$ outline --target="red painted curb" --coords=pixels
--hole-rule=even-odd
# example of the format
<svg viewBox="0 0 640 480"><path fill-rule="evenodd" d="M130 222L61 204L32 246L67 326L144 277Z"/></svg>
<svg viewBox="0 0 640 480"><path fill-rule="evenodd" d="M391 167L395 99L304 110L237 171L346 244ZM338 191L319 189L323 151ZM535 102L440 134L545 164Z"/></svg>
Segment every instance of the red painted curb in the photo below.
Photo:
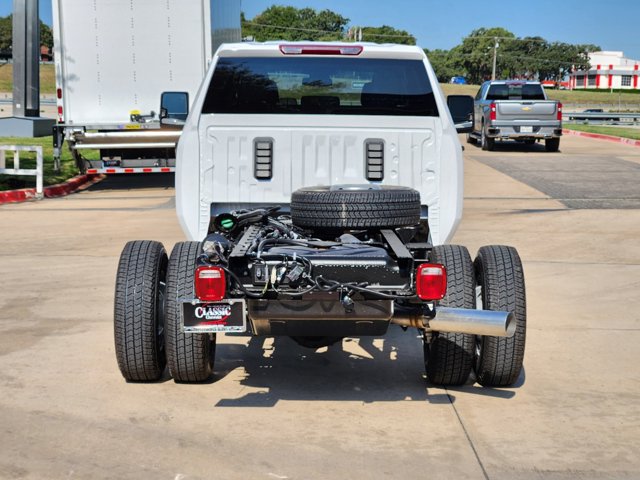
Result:
<svg viewBox="0 0 640 480"><path fill-rule="evenodd" d="M576 136L580 136L595 139L608 141L625 144L631 146L640 147L640 140L636 140L627 138L614 136L580 131L567 129L563 129L563 134L566 134Z"/></svg>
<svg viewBox="0 0 640 480"><path fill-rule="evenodd" d="M74 192L84 187L87 187L103 179L104 175L78 175L63 183L50 186L43 188L43 197L50 198L64 196ZM0 204L22 202L36 199L36 188L25 188L16 190L0 191Z"/></svg>

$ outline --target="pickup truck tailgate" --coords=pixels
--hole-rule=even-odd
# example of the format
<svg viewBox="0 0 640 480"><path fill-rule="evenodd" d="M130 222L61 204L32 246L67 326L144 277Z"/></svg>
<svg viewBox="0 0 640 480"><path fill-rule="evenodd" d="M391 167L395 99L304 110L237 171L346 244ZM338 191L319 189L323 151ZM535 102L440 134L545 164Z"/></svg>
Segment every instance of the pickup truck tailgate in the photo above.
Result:
<svg viewBox="0 0 640 480"><path fill-rule="evenodd" d="M522 121L531 120L540 121L557 120L557 101L530 101L506 100L495 102L497 111L497 120L500 121L518 120Z"/></svg>

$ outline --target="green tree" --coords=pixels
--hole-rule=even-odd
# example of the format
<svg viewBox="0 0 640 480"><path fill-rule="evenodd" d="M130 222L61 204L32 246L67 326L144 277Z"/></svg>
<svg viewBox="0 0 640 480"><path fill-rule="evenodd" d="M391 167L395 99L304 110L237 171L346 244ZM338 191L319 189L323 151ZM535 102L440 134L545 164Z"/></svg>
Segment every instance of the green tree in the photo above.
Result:
<svg viewBox="0 0 640 480"><path fill-rule="evenodd" d="M12 15L9 15L5 17L0 17L0 50L8 50L12 44Z"/></svg>
<svg viewBox="0 0 640 480"><path fill-rule="evenodd" d="M49 48L53 48L53 35L50 27L41 21L40 22L40 44L48 47Z"/></svg>
<svg viewBox="0 0 640 480"><path fill-rule="evenodd" d="M424 49L435 72L439 82L444 83L448 83L452 77L460 75L466 76L466 71L462 70L460 58L458 55L459 45L448 51L439 49L431 50Z"/></svg>
<svg viewBox="0 0 640 480"><path fill-rule="evenodd" d="M247 21L243 13L241 17L243 37L252 37L257 41L281 40L300 41L325 41L342 39L349 19L327 9L320 11L309 8L298 9L293 7L273 5L252 19Z"/></svg>
<svg viewBox="0 0 640 480"><path fill-rule="evenodd" d="M548 79L561 80L574 67L580 69L589 68L589 60L588 53L601 50L598 46L590 44L582 45L575 45L559 42L549 42L540 36L519 38L504 28L481 28L471 32L469 36L465 37L461 44L438 58L436 72L439 78L446 78L451 71L464 72L471 83L479 83L491 77L494 51L494 45L498 44L496 60L496 78Z"/></svg>
<svg viewBox="0 0 640 480"><path fill-rule="evenodd" d="M500 50L498 60L501 53L510 51L510 40L516 37L513 33L503 28L497 27L492 28L482 28L472 31L470 35L464 38L460 47L457 61L462 69L467 72L468 80L472 83L479 83L491 77L494 48L495 43L498 42ZM497 66L497 72L507 71L511 69L511 60L505 60L512 57L505 57Z"/></svg>
<svg viewBox="0 0 640 480"><path fill-rule="evenodd" d="M5 17L0 17L0 50L9 50L12 45L12 14ZM50 27L41 21L40 22L40 44L52 48L53 46L53 35Z"/></svg>
<svg viewBox="0 0 640 480"><path fill-rule="evenodd" d="M415 37L404 30L399 30L387 25L384 25L380 27L361 27L362 31L362 40L379 43L390 43L411 45L415 45L416 41Z"/></svg>

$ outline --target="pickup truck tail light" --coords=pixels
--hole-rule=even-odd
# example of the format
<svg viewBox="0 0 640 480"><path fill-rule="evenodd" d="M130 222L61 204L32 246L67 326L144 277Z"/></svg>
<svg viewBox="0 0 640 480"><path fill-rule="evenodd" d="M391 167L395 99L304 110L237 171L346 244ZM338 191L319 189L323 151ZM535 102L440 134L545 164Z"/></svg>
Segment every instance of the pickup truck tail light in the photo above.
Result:
<svg viewBox="0 0 640 480"><path fill-rule="evenodd" d="M200 266L196 268L195 277L195 296L202 301L209 302L213 302L221 300L226 296L226 278L224 270L222 268L214 266Z"/></svg>
<svg viewBox="0 0 640 480"><path fill-rule="evenodd" d="M490 107L490 119L491 121L495 121L497 117L496 114L496 105L495 103L491 103L489 109Z"/></svg>
<svg viewBox="0 0 640 480"><path fill-rule="evenodd" d="M563 112L563 107L562 103L558 102L557 107L557 120L561 121L562 120Z"/></svg>
<svg viewBox="0 0 640 480"><path fill-rule="evenodd" d="M419 298L426 301L441 300L446 295L447 283L447 279L446 268L440 264L422 264L418 266L416 273L416 293Z"/></svg>

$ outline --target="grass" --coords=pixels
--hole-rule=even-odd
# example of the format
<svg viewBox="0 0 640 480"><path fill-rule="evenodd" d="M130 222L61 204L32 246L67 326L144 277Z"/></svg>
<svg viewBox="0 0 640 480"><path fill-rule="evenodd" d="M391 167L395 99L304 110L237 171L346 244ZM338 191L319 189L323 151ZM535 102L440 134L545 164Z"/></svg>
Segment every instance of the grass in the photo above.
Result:
<svg viewBox="0 0 640 480"><path fill-rule="evenodd" d="M640 128L611 127L603 126L598 126L578 124L566 125L564 127L572 130L576 130L585 132L601 134L640 140Z"/></svg>
<svg viewBox="0 0 640 480"><path fill-rule="evenodd" d="M54 94L56 89L55 80L55 70L53 64L40 64L40 89L42 94ZM0 63L0 92L12 92L13 88L13 65L8 63Z"/></svg>
<svg viewBox="0 0 640 480"><path fill-rule="evenodd" d="M43 147L44 185L51 185L63 182L78 174L78 170L69 150L65 145L62 150L61 167L60 172L54 172L52 137L27 138L0 137L0 145L39 145ZM0 175L0 190L4 190L35 187L35 176L20 176ZM35 152L20 152L20 164L21 168L35 168L36 164L36 157ZM6 152L6 165L9 169L13 167L13 156L11 152Z"/></svg>

